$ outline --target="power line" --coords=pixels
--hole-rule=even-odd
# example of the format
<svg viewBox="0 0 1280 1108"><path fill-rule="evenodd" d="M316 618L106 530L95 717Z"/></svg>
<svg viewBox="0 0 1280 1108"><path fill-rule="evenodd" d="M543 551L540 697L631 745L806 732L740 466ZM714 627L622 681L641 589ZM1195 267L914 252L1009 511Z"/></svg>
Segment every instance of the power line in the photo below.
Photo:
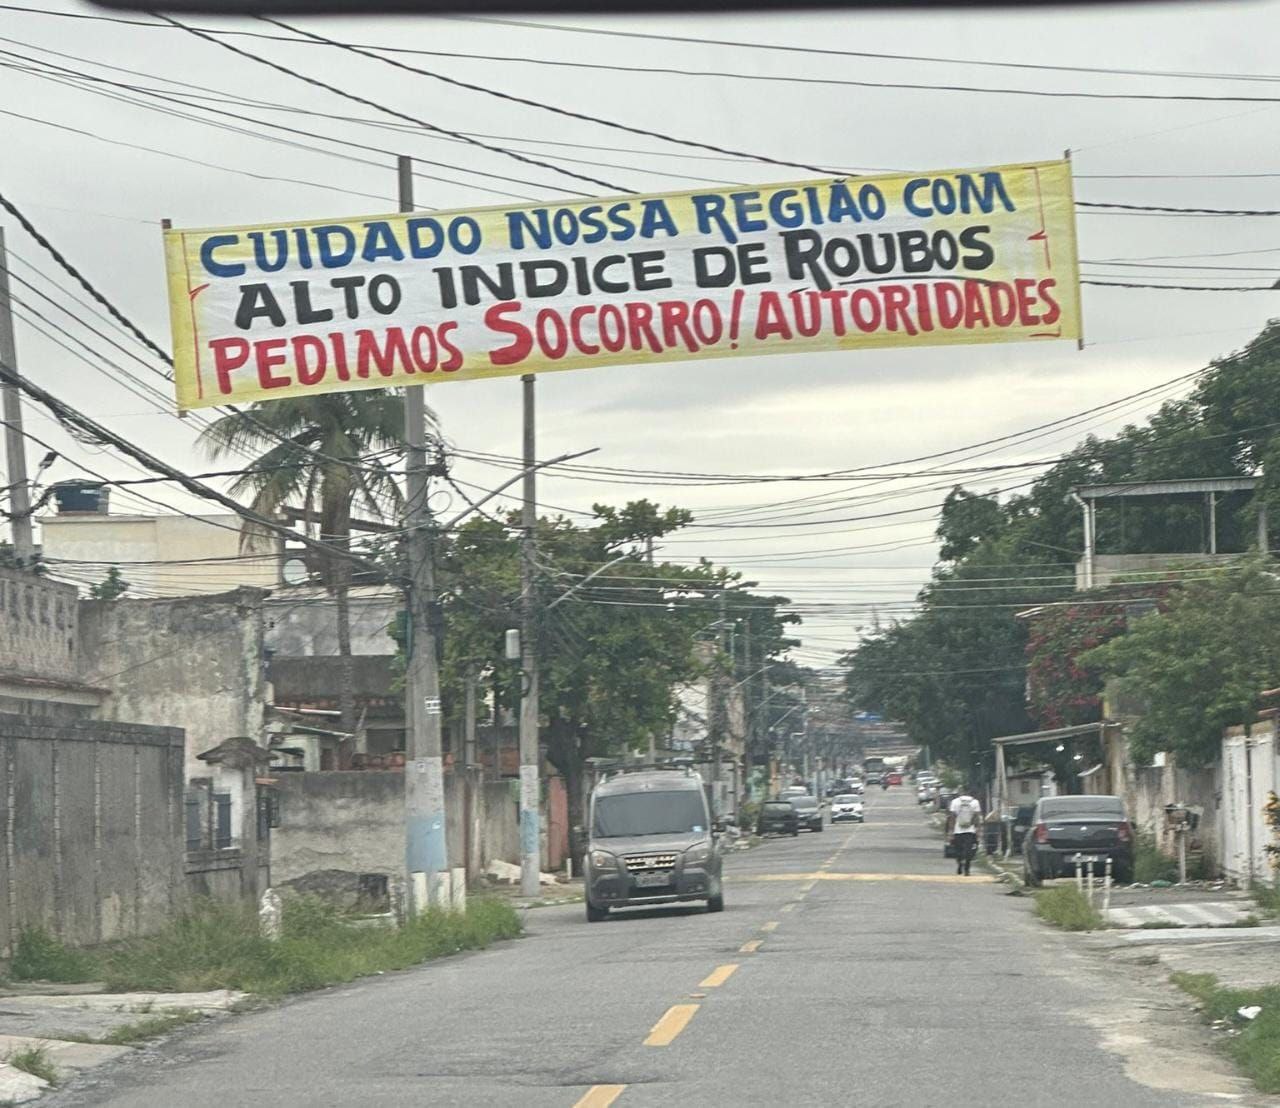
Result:
<svg viewBox="0 0 1280 1108"><path fill-rule="evenodd" d="M466 135L399 111L376 101L368 99L236 46L163 14L163 19L196 37L291 77L389 115L430 130L450 135L476 147L507 156L523 163L537 166L577 180L617 191L619 187L601 179L588 176Z"/></svg>
<svg viewBox="0 0 1280 1108"><path fill-rule="evenodd" d="M784 167L805 169L824 176L837 175L830 170L808 164L744 152L701 141L682 138L668 133L651 130L580 112L464 81L400 62L349 44L260 15L261 20L303 36L394 67L504 100L571 118L673 143L740 157L748 157L753 160ZM606 184L607 187L625 192L633 191Z"/></svg>

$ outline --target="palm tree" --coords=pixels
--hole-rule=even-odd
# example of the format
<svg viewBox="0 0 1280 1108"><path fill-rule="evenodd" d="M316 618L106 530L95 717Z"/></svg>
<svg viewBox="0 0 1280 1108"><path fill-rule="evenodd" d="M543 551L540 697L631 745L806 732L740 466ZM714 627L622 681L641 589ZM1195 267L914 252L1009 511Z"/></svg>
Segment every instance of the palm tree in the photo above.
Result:
<svg viewBox="0 0 1280 1108"><path fill-rule="evenodd" d="M231 413L215 421L201 434L200 443L212 456L261 451L232 485L234 495L253 494L252 508L274 518L287 504L304 509L304 529L318 517L320 539L343 550L349 546L352 514L355 508L374 519L398 519L402 503L401 491L383 457L403 444L403 396L389 390L369 390L256 402L243 413ZM342 731L354 733L354 664L351 652L349 596L353 562L337 553L325 553L320 567L321 579L335 598L340 677L339 698ZM258 528L246 522L241 539L242 549L253 544Z"/></svg>

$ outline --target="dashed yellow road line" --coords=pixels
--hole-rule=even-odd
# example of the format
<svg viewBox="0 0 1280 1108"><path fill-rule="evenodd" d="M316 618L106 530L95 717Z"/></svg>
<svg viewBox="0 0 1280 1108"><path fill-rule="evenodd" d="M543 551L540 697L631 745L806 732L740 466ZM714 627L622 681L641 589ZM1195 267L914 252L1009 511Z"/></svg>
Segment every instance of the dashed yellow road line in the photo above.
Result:
<svg viewBox="0 0 1280 1108"><path fill-rule="evenodd" d="M664 1047L670 1044L685 1028L699 1008L699 1004L681 1004L672 1006L654 1026L644 1042L646 1046Z"/></svg>
<svg viewBox="0 0 1280 1108"><path fill-rule="evenodd" d="M760 930L767 933L772 932L779 926L779 921L770 921L761 926Z"/></svg>
<svg viewBox="0 0 1280 1108"><path fill-rule="evenodd" d="M739 953L756 953L762 944L763 940L758 939L754 939L743 944L740 948Z"/></svg>
<svg viewBox="0 0 1280 1108"><path fill-rule="evenodd" d="M595 1085L574 1104L574 1108L609 1108L626 1089L627 1085Z"/></svg>
<svg viewBox="0 0 1280 1108"><path fill-rule="evenodd" d="M726 964L718 967L707 977L699 983L699 988L707 988L718 987L726 982L740 966L736 964Z"/></svg>
<svg viewBox="0 0 1280 1108"><path fill-rule="evenodd" d="M784 913L792 911L796 906L797 902L789 902L781 907L780 911Z"/></svg>

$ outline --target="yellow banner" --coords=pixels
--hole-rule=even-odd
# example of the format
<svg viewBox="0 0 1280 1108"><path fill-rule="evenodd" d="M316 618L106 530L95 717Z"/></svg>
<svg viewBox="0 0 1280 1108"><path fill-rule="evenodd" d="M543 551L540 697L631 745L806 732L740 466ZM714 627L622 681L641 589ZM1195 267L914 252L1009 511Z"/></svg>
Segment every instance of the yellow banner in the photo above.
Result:
<svg viewBox="0 0 1280 1108"><path fill-rule="evenodd" d="M1055 161L963 170L848 178L439 213L404 213L363 218L164 232L179 408L282 397L606 365L880 347L1080 339L1082 328L1070 163Z"/></svg>

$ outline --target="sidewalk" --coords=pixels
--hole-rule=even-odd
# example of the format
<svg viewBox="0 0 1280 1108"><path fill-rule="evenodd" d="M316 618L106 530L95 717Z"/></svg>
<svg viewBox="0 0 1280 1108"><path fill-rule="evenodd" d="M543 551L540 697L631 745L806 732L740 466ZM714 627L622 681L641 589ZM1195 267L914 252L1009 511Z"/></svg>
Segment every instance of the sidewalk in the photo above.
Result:
<svg viewBox="0 0 1280 1108"><path fill-rule="evenodd" d="M22 1103L34 1099L50 1087L50 1083L5 1063L5 1059L38 1051L58 1079L104 1064L136 1049L137 1045L187 1023L232 1010L245 999L244 994L226 990L198 993L106 993L93 984L62 985L35 983L0 987L0 1103Z"/></svg>

